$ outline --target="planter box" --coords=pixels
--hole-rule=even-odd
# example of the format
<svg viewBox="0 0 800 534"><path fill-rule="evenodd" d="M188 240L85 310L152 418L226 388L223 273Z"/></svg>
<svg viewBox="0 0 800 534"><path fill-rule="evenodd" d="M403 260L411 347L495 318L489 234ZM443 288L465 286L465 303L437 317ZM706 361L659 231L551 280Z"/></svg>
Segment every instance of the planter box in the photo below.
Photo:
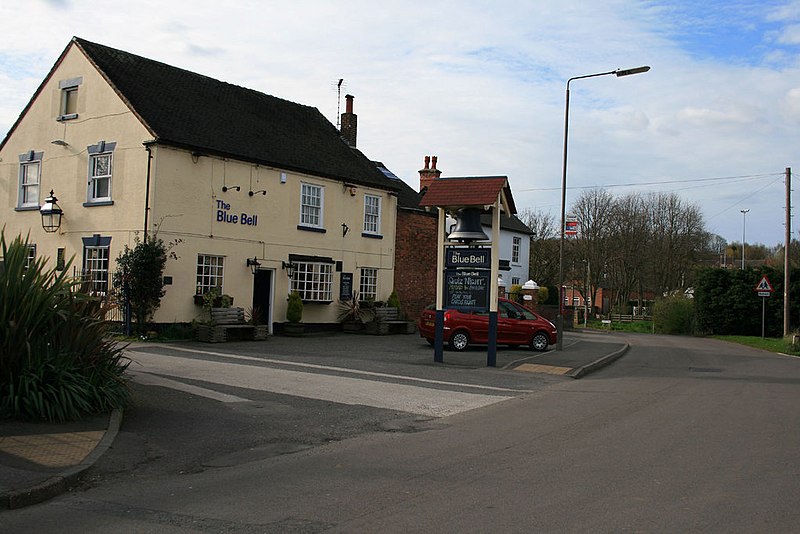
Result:
<svg viewBox="0 0 800 534"><path fill-rule="evenodd" d="M283 334L287 336L294 337L299 337L303 335L305 328L303 323L287 323L289 322L283 324Z"/></svg>
<svg viewBox="0 0 800 534"><path fill-rule="evenodd" d="M268 325L255 325L253 332L253 340L266 340L269 334L269 330Z"/></svg>
<svg viewBox="0 0 800 534"><path fill-rule="evenodd" d="M359 333L363 332L365 328L365 324L360 321L345 321L341 323L342 325L342 331L346 333Z"/></svg>

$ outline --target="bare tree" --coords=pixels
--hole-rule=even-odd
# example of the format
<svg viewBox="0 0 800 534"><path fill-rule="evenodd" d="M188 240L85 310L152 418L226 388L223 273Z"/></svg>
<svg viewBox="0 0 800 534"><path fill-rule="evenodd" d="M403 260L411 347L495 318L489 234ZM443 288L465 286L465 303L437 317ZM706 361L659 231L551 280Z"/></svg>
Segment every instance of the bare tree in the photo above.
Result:
<svg viewBox="0 0 800 534"><path fill-rule="evenodd" d="M567 285L576 280L588 280L588 288L585 283L579 284L584 299L590 298L592 302L596 302L597 291L603 278L609 259L609 243L612 232L610 222L613 217L614 205L614 198L606 191L601 189L585 190L573 204L571 212L578 220L579 226L579 232L577 238L571 243L574 254L573 261L567 264L565 278Z"/></svg>
<svg viewBox="0 0 800 534"><path fill-rule="evenodd" d="M703 246L703 240L706 233L703 226L703 217L696 205L687 205L676 193L660 193L652 195L647 199L652 227L652 237L650 251L653 261L650 270L650 275L645 283L660 294L666 293L687 287L690 283L691 271Z"/></svg>
<svg viewBox="0 0 800 534"><path fill-rule="evenodd" d="M540 285L557 285L559 255L558 251L560 235L558 231L558 226L554 216L549 213L527 209L518 214L519 219L535 233L531 238L529 265L529 276Z"/></svg>
<svg viewBox="0 0 800 534"><path fill-rule="evenodd" d="M648 266L653 260L647 253L652 235L646 200L639 194L632 193L616 201L609 222L611 235L609 241L607 267L608 284L614 289L614 306L626 305L630 300L635 291L641 308L642 304L641 300L644 292L644 276Z"/></svg>

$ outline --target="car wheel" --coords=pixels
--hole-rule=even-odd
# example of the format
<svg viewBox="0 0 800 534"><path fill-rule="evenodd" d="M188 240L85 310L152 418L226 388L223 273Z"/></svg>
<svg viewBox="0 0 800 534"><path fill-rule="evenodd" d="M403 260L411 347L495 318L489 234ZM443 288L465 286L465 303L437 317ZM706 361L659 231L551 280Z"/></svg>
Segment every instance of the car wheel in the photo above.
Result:
<svg viewBox="0 0 800 534"><path fill-rule="evenodd" d="M470 341L468 333L464 331L456 331L451 337L449 343L450 348L456 351L464 351L469 345Z"/></svg>
<svg viewBox="0 0 800 534"><path fill-rule="evenodd" d="M431 346L434 346L435 344L435 343L434 339L428 338L426 338L427 343Z"/></svg>
<svg viewBox="0 0 800 534"><path fill-rule="evenodd" d="M541 332L534 334L530 344L530 349L537 351L545 351L549 344L548 336L544 333Z"/></svg>

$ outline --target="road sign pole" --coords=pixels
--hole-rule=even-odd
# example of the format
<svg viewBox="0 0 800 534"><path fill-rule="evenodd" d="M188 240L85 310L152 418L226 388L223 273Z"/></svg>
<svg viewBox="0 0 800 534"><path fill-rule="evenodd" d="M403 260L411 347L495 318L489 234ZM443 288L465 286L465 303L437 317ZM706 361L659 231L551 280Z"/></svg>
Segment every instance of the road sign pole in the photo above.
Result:
<svg viewBox="0 0 800 534"><path fill-rule="evenodd" d="M765 306L766 298L768 297L762 297L762 326L761 339L764 340L765 338Z"/></svg>

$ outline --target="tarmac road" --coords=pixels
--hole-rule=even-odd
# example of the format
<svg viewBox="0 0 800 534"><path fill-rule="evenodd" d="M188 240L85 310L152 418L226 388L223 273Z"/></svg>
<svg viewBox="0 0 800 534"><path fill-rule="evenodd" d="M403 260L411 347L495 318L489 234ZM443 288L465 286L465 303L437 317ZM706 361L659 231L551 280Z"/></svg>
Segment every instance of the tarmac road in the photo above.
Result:
<svg viewBox="0 0 800 534"><path fill-rule="evenodd" d="M376 432L418 432L442 426L445 417L511 399L571 379L561 374L563 366L551 366L557 374L513 371L515 367L554 356L522 350L499 349L498 362L508 369L486 369L486 351L479 347L466 353L445 352L445 365L433 363L433 350L416 335L398 336L307 336L300 342L290 338L272 338L266 343L136 345L130 353L134 404L126 410L124 422L114 445L84 477L84 488L127 479L201 472L211 468L243 464ZM624 347L617 343L592 343L582 357L587 363Z"/></svg>
<svg viewBox="0 0 800 534"><path fill-rule="evenodd" d="M505 400L441 418L271 393L245 403L223 401L159 386L139 386L138 399L156 390L170 393L151 408L168 414L157 424L159 440L132 440L141 431L126 422L117 442L135 450L144 449L145 461L113 473L113 458L127 456L113 449L96 464L108 477L87 488L26 509L3 512L0 523L8 531L77 532L133 531L138 532L629 532L793 532L800 522L798 474L794 445L800 438L800 360L710 340L657 336L624 336L632 347L622 360L581 380L516 371L471 367L475 385L498 387L493 381L508 372L512 390L530 373L530 385L542 379L541 387L509 395ZM243 449L224 455L224 443L250 431L268 436L267 423L282 412L275 429L301 428L305 440L324 439L350 423L351 438L325 443L289 454ZM225 385L220 392L245 399L249 390ZM365 432L369 419L382 431L397 425L395 432ZM309 422L295 417L317 411L321 414ZM194 471L170 471L180 465L195 466ZM379 372L367 360L362 371ZM208 389L210 382L192 381L192 385ZM503 357L525 356L510 350ZM293 411L296 402L305 412Z"/></svg>
<svg viewBox="0 0 800 534"><path fill-rule="evenodd" d="M499 347L497 368L486 368L486 349L477 347L463 353L446 352L445 364L433 363L432 349L417 336L312 335L301 338L272 338L268 341L211 345L199 343L133 344L128 354L135 360L129 369L134 401L123 416L119 413L80 422L52 425L5 422L0 428L0 508L19 508L46 500L82 482L85 488L117 478L154 476L203 471L208 466L227 465L280 455L374 431L416 431L434 424L439 418L495 403L566 380L566 372L576 377L621 355L625 346L605 336L572 336L562 352L536 353Z"/></svg>

